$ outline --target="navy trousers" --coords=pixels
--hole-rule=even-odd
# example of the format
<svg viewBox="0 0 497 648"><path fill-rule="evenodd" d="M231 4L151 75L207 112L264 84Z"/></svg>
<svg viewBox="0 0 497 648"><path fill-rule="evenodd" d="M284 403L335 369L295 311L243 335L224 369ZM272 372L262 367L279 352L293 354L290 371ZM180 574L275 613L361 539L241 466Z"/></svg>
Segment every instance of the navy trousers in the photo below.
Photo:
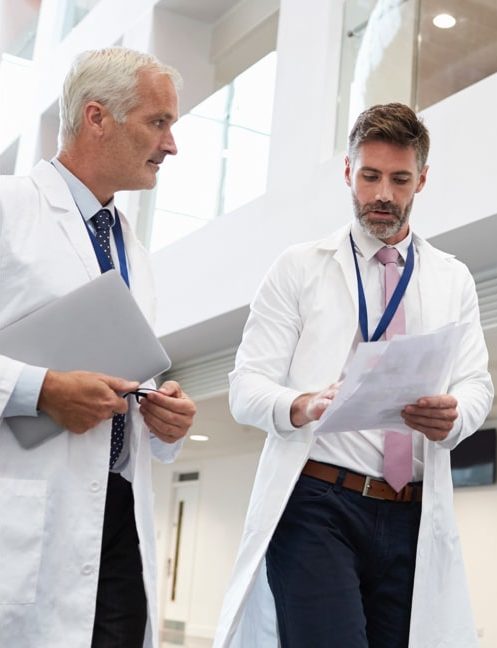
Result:
<svg viewBox="0 0 497 648"><path fill-rule="evenodd" d="M118 474L109 473L109 477L105 509L103 535L94 627L91 648L142 648L147 618L147 604L143 581L139 544L134 515L134 502L131 484Z"/></svg>
<svg viewBox="0 0 497 648"><path fill-rule="evenodd" d="M268 581L275 600L281 648L407 648L417 540L422 503L405 503L371 499L360 494L309 476L301 475L271 541L266 556Z"/></svg>

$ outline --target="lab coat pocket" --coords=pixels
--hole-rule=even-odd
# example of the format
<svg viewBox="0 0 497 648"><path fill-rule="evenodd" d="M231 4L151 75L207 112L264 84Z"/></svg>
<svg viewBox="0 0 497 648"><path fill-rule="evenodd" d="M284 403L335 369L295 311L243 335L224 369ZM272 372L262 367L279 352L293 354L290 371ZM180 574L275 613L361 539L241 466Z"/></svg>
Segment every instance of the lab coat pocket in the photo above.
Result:
<svg viewBox="0 0 497 648"><path fill-rule="evenodd" d="M46 482L42 480L0 479L0 605L15 604L29 604L35 602L42 547L46 505Z"/></svg>

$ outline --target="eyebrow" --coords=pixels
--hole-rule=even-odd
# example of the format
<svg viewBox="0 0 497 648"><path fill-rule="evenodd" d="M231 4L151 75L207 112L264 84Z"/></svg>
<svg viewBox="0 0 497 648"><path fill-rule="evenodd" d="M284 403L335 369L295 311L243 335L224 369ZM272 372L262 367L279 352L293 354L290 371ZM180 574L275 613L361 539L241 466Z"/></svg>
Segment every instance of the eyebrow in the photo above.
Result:
<svg viewBox="0 0 497 648"><path fill-rule="evenodd" d="M167 121L176 122L179 118L169 112L161 112L159 113L153 113L149 115L149 119L154 120L160 119L164 119Z"/></svg>
<svg viewBox="0 0 497 648"><path fill-rule="evenodd" d="M405 170L396 170L389 174L392 175L400 175L411 176L413 175L411 171ZM362 171L367 171L375 173L383 173L380 170L373 167L365 166L364 166L359 169Z"/></svg>

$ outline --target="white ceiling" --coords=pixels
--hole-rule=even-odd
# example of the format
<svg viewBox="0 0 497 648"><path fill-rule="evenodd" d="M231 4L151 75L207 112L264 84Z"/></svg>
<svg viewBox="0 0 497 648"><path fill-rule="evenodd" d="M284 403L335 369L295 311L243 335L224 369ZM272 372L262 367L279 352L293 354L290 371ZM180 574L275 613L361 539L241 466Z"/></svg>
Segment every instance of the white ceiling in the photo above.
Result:
<svg viewBox="0 0 497 648"><path fill-rule="evenodd" d="M219 20L222 16L235 6L241 0L162 0L157 4L171 11L196 20L207 23L214 23Z"/></svg>
<svg viewBox="0 0 497 648"><path fill-rule="evenodd" d="M194 441L187 438L180 456L181 460L198 460L213 456L228 455L260 451L266 435L260 430L247 426L238 425L231 416L229 410L227 393L215 397L197 402L197 415L189 435L201 434L209 436L209 440L204 442Z"/></svg>

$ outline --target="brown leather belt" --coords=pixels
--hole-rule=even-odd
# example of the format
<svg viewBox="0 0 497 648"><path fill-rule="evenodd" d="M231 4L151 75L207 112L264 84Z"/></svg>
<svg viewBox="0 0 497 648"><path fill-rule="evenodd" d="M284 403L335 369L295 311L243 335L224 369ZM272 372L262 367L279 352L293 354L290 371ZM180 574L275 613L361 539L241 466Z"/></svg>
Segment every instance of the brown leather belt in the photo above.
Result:
<svg viewBox="0 0 497 648"><path fill-rule="evenodd" d="M333 484L337 482L341 471L345 471L345 476L341 484L343 488L358 492L364 496L377 499L401 502L420 502L422 498L422 482L407 484L402 490L397 493L388 483L380 479L376 479L323 463L312 460L308 460L301 473Z"/></svg>

